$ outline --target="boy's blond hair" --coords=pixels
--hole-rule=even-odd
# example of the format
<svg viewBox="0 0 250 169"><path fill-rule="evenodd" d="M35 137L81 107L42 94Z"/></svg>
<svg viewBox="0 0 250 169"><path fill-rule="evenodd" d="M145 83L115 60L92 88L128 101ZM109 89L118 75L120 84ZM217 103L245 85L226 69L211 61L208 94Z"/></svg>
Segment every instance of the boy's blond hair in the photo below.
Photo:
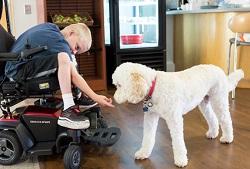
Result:
<svg viewBox="0 0 250 169"><path fill-rule="evenodd" d="M77 34L81 40L82 39L84 38L87 41L91 42L92 40L91 32L87 25L83 23L79 23L75 24L72 24L66 27L61 31L64 33L69 32L73 32Z"/></svg>

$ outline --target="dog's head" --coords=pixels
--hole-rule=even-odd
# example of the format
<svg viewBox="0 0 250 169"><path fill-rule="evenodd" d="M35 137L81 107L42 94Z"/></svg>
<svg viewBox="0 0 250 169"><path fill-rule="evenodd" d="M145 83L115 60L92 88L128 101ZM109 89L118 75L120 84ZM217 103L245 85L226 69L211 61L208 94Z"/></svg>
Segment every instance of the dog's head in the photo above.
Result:
<svg viewBox="0 0 250 169"><path fill-rule="evenodd" d="M122 64L118 67L116 69L112 76L113 82L117 89L114 95L114 98L116 102L120 104L126 102L132 103L134 104L138 103L144 99L148 93L151 83L155 76L155 70L152 69L143 65L135 63L131 63L127 62Z"/></svg>

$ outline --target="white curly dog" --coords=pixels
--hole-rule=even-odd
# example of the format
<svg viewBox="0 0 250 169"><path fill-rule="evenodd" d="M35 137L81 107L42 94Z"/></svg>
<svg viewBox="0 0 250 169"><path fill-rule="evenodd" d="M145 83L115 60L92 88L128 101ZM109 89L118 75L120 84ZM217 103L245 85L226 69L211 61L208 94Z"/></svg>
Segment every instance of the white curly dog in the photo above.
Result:
<svg viewBox="0 0 250 169"><path fill-rule="evenodd" d="M135 154L135 159L144 159L149 157L152 151L155 141L156 131L159 117L163 118L166 122L170 132L172 143L175 164L179 167L183 167L187 165L188 161L187 155L187 151L185 146L183 130L183 115L198 106L208 124L208 130L206 133L206 137L212 139L218 136L219 124L222 131L222 135L220 139L220 143L231 143L233 140L233 130L231 118L229 110L229 103L228 98L229 92L235 88L239 80L245 76L242 70L237 70L228 76L224 72L221 68L213 65L200 65L178 72L168 72L158 71L140 64L127 62L118 66L112 76L113 82L117 89L114 95L115 101L119 104L126 102L136 104L143 101L144 107L144 127L142 144L140 149Z"/></svg>

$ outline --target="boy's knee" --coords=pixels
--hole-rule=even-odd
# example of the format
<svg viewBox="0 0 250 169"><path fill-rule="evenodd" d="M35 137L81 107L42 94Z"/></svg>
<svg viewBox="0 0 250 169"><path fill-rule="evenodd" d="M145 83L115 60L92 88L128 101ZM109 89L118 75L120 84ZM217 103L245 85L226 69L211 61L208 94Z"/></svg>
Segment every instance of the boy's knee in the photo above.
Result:
<svg viewBox="0 0 250 169"><path fill-rule="evenodd" d="M58 54L58 61L59 65L65 64L63 65L67 64L70 64L70 59L67 53L63 52L62 52Z"/></svg>

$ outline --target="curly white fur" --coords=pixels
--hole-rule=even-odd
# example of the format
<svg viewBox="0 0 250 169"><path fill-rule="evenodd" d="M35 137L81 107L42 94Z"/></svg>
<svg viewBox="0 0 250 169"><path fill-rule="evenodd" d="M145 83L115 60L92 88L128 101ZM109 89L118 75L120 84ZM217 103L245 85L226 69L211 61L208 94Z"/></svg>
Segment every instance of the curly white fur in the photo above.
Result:
<svg viewBox="0 0 250 169"><path fill-rule="evenodd" d="M156 78L156 83L154 91L152 95L152 100L153 106L149 112L144 113L144 127L142 144L140 149L135 154L135 159L144 159L149 157L152 151L154 145L157 126L159 117L164 118L171 133L174 158L175 164L179 167L183 167L187 165L188 161L183 132L183 115L198 106L206 120L208 124L208 130L206 134L207 138L215 138L218 136L219 126L220 125L222 131L222 135L220 139L221 143L231 143L233 140L233 130L231 118L229 110L228 95L229 92L234 89L240 79L243 78L244 74L242 70L238 70L226 76L222 69L213 65L200 65L178 72L169 72L157 71L143 65L134 63L125 63L116 68L116 69L112 76L113 82L117 89L114 95L116 102L120 104L126 102L132 103L136 104L144 100L148 93L153 80Z"/></svg>

